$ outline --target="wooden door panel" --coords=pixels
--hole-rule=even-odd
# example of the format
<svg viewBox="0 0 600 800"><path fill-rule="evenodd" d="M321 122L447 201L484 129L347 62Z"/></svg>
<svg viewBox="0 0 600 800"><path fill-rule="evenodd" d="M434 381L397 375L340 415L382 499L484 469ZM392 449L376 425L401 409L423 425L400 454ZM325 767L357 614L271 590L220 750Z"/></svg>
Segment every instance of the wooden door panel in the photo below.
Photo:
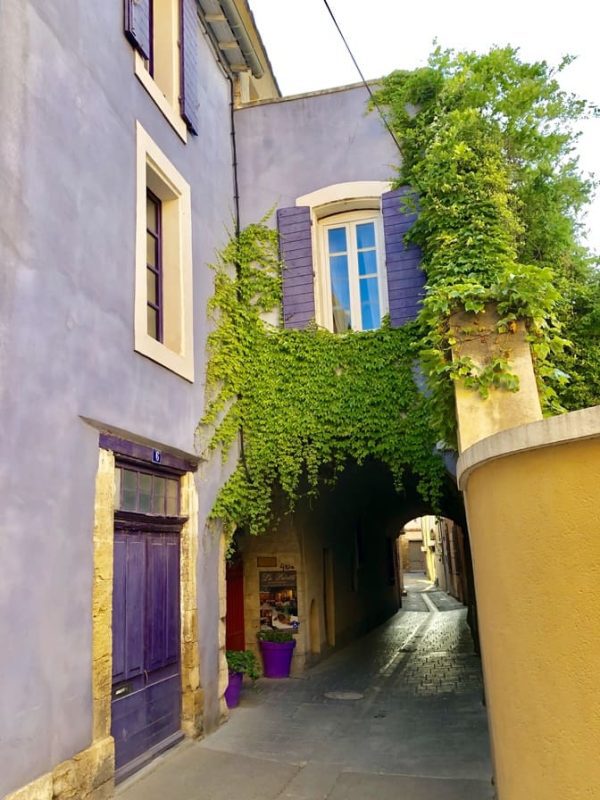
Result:
<svg viewBox="0 0 600 800"><path fill-rule="evenodd" d="M166 596L165 600L166 620L165 619L166 629L164 663L166 665L177 663L180 657L180 541L178 536L169 536L165 538L166 556Z"/></svg>
<svg viewBox="0 0 600 800"><path fill-rule="evenodd" d="M180 537L175 534L116 531L115 535L113 619L113 695L111 732L115 739L117 770L140 757L148 750L179 731L181 698L180 659Z"/></svg>
<svg viewBox="0 0 600 800"><path fill-rule="evenodd" d="M147 591L146 643L145 664L148 672L159 669L165 665L166 633L166 609L165 605L167 584L167 567L166 550L163 543L163 537L159 535L147 535L147 556L148 560Z"/></svg>
<svg viewBox="0 0 600 800"><path fill-rule="evenodd" d="M146 552L144 539L142 535L130 535L127 542L126 601L127 612L126 617L126 681L142 675L144 670L144 643L143 639L144 613L145 573Z"/></svg>
<svg viewBox="0 0 600 800"><path fill-rule="evenodd" d="M127 543L125 535L116 531L114 543L113 584L112 636L113 640L112 675L113 684L125 679L126 637L126 574Z"/></svg>
<svg viewBox="0 0 600 800"><path fill-rule="evenodd" d="M244 597L243 568L243 562L241 561L232 564L227 562L226 569L226 650L245 650Z"/></svg>

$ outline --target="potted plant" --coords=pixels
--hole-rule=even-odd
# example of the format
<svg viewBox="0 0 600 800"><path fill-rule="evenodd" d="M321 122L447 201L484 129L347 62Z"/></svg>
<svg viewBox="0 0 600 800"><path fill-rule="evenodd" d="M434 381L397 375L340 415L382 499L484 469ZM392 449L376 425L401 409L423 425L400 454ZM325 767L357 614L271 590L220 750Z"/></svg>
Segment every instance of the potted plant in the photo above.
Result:
<svg viewBox="0 0 600 800"><path fill-rule="evenodd" d="M225 698L228 708L235 708L239 703L243 680L243 676L246 675L254 681L260 676L260 670L256 656L253 652L248 650L240 651L227 650L226 655L229 673L229 680L227 688L225 691Z"/></svg>
<svg viewBox="0 0 600 800"><path fill-rule="evenodd" d="M264 676L272 678L285 678L289 677L293 652L296 642L291 631L274 629L261 629L257 635L263 661L264 671Z"/></svg>

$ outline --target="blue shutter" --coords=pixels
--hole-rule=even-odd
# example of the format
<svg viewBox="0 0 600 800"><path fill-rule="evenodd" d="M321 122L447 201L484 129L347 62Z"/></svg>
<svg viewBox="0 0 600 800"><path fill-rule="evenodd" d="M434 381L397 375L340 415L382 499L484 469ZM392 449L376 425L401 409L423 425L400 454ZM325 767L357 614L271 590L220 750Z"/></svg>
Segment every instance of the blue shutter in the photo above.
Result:
<svg viewBox="0 0 600 800"><path fill-rule="evenodd" d="M396 327L414 319L418 314L420 302L424 294L425 275L420 268L421 258L420 248L413 244L405 245L404 237L416 219L417 213L403 211L403 198L412 192L408 186L382 194L382 210L384 230L390 319L391 325Z"/></svg>
<svg viewBox="0 0 600 800"><path fill-rule="evenodd" d="M310 208L306 206L282 208L277 211L277 221L280 239L280 256L284 263L283 284L283 315L284 327L305 329L310 321L315 319L315 303Z"/></svg>
<svg viewBox="0 0 600 800"><path fill-rule="evenodd" d="M124 10L125 14L125 34L127 38L131 43L141 54L146 59L150 59L152 34L151 29L151 0L125 0Z"/></svg>
<svg viewBox="0 0 600 800"><path fill-rule="evenodd" d="M181 115L191 132L197 136L199 129L199 58L198 47L199 27L197 7L197 0L181 0L181 9L180 60L181 68L180 105Z"/></svg>

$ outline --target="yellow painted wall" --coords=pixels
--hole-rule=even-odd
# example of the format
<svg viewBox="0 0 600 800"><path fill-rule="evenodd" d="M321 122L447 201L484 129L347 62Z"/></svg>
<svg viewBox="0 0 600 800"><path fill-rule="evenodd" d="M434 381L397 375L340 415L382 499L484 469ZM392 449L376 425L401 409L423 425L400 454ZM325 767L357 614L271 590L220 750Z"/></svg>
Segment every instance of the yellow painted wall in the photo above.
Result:
<svg viewBox="0 0 600 800"><path fill-rule="evenodd" d="M600 429L598 436L511 454L473 466L463 482L471 537L485 678L499 800L583 800L600 796ZM518 430L523 442L531 425ZM544 425L555 420L545 420L534 425Z"/></svg>
<svg viewBox="0 0 600 800"><path fill-rule="evenodd" d="M499 431L541 419L542 414L526 330L523 321L517 324L514 332L500 334L495 330L499 316L493 307L488 307L484 312L477 314L466 312L457 313L450 320L457 342L453 349L453 358L468 357L480 368L487 366L492 358L499 355L508 356L511 370L519 379L519 391L514 393L501 389L491 389L487 399L482 400L478 392L466 387L458 380L454 386L455 392L459 450L464 451L474 443Z"/></svg>

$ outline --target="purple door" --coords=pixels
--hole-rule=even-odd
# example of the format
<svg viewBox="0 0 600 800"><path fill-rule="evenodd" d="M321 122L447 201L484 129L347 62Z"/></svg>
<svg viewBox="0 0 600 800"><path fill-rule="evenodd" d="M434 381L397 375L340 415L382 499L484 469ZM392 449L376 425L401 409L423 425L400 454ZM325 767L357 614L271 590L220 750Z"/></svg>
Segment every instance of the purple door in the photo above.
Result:
<svg viewBox="0 0 600 800"><path fill-rule="evenodd" d="M117 777L124 777L143 763L180 730L181 681L180 676L180 623L179 600L180 570L180 540L177 534L148 532L116 529L114 545L112 718L111 732L115 740Z"/></svg>

